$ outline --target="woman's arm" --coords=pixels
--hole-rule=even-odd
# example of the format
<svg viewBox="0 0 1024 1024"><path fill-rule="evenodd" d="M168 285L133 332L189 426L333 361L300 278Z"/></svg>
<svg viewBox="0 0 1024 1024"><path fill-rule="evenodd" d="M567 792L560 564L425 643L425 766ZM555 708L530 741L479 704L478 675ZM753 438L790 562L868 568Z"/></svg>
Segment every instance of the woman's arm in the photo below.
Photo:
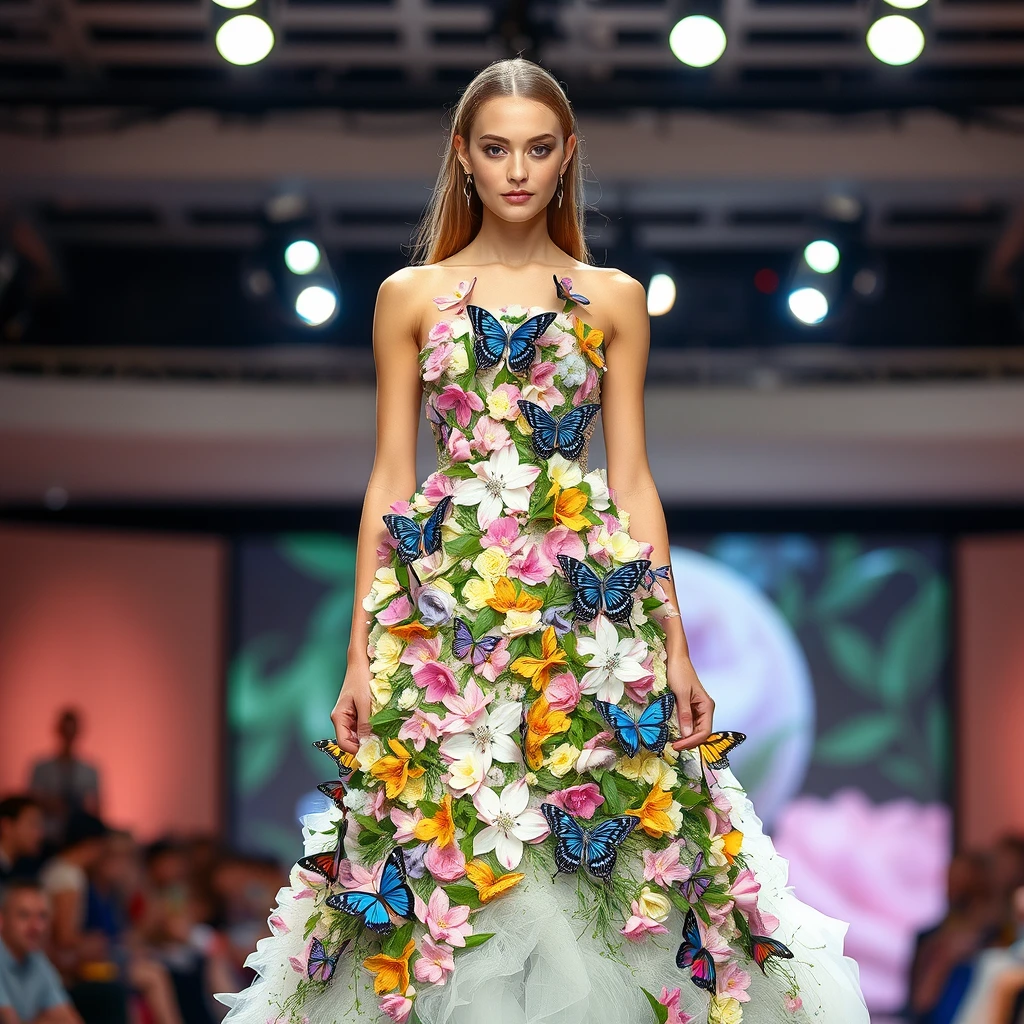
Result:
<svg viewBox="0 0 1024 1024"><path fill-rule="evenodd" d="M653 544L652 566L670 563L668 533L663 507L650 469L647 455L644 409L644 391L650 336L645 289L640 283L622 273L614 273L609 290L615 297L615 321L605 347L607 371L602 380L602 414L607 456L608 481L617 506L629 513L629 533L637 540ZM667 672L669 687L676 696L679 725L683 739L673 742L674 749L692 748L705 741L711 732L714 703L697 677L689 657L688 645L679 615L671 615L662 621L666 634ZM674 609L679 610L673 581L661 581Z"/></svg>
<svg viewBox="0 0 1024 1024"><path fill-rule="evenodd" d="M369 660L366 651L368 639L368 614L360 604L370 589L378 565L376 550L386 531L381 519L395 501L410 499L416 490L415 464L417 431L421 401L416 312L420 305L412 299L415 287L413 268L407 268L384 280L378 292L373 325L373 345L377 383L375 456L364 499L357 542L354 607L345 680L332 716L340 746L354 754L361 739L369 734L370 684Z"/></svg>

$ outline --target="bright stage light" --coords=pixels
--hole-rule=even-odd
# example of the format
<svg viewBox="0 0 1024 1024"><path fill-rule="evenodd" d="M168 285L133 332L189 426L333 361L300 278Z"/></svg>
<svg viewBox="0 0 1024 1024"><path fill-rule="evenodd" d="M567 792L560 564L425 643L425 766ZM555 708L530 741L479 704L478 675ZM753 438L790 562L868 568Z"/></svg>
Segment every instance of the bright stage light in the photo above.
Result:
<svg viewBox="0 0 1024 1024"><path fill-rule="evenodd" d="M233 10L239 10L253 5L257 0L213 0L214 3L221 7Z"/></svg>
<svg viewBox="0 0 1024 1024"><path fill-rule="evenodd" d="M701 68L715 63L724 53L727 43L726 33L717 21L705 15L690 15L680 20L672 29L669 36L669 45L672 52L679 61L690 66Z"/></svg>
<svg viewBox="0 0 1024 1024"><path fill-rule="evenodd" d="M804 250L804 260L811 269L821 274L828 274L832 272L838 267L840 260L840 252L838 248L833 242L822 239L818 239L808 244Z"/></svg>
<svg viewBox="0 0 1024 1024"><path fill-rule="evenodd" d="M828 301L823 293L816 288L808 287L803 287L792 292L788 299L789 308L793 315L804 324L811 325L819 323L827 316L829 307Z"/></svg>
<svg viewBox="0 0 1024 1024"><path fill-rule="evenodd" d="M300 319L310 326L318 326L324 324L334 316L338 307L338 295L329 289L319 285L312 285L300 291L295 300L295 310Z"/></svg>
<svg viewBox="0 0 1024 1024"><path fill-rule="evenodd" d="M274 45L274 34L268 23L262 19L251 15L238 15L225 22L216 33L215 41L218 51L225 60L236 65L251 65L264 59L270 52Z"/></svg>
<svg viewBox="0 0 1024 1024"><path fill-rule="evenodd" d="M912 10L922 7L929 0L885 0L891 6L903 10Z"/></svg>
<svg viewBox="0 0 1024 1024"><path fill-rule="evenodd" d="M874 22L869 29L866 39L869 50L880 61L887 64L897 66L909 64L920 56L924 48L925 38L922 29L912 20L902 15L887 15Z"/></svg>
<svg viewBox="0 0 1024 1024"><path fill-rule="evenodd" d="M663 273L657 273L652 275L647 292L647 308L649 316L658 316L666 314L674 307L677 292L675 281L670 275Z"/></svg>
<svg viewBox="0 0 1024 1024"><path fill-rule="evenodd" d="M287 267L291 272L297 275L303 275L311 273L320 264L321 254L319 247L313 242L307 239L302 239L291 242L284 251L284 260Z"/></svg>

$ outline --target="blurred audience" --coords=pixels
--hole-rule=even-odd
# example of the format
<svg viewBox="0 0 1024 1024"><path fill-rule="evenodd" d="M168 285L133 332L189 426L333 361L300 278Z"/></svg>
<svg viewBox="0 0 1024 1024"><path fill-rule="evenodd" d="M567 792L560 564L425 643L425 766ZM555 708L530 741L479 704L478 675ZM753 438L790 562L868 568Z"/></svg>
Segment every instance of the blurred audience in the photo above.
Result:
<svg viewBox="0 0 1024 1024"><path fill-rule="evenodd" d="M30 797L14 795L0 801L0 885L14 877L34 875L38 868L44 840L44 821L42 809L38 802Z"/></svg>

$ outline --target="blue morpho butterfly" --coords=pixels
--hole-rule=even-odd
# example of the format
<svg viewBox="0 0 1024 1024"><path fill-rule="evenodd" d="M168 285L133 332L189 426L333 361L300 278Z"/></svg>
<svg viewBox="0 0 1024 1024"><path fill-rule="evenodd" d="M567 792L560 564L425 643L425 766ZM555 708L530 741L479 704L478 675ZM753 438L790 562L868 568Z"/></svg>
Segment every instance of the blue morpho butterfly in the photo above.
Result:
<svg viewBox="0 0 1024 1024"><path fill-rule="evenodd" d="M406 566L423 556L435 553L441 548L441 526L452 504L452 496L446 495L440 499L437 505L422 525L408 516L391 513L383 515L383 519L390 534L398 540L397 550L400 563Z"/></svg>
<svg viewBox="0 0 1024 1024"><path fill-rule="evenodd" d="M776 966L770 963L770 958L793 959L793 953L788 946L779 941L766 936L751 934L752 957L761 969L763 974L767 974L766 965L769 967Z"/></svg>
<svg viewBox="0 0 1024 1024"><path fill-rule="evenodd" d="M541 406L520 398L518 404L523 415L532 429L531 442L534 449L541 458L549 458L556 450L566 458L573 461L578 459L586 442L586 429L600 410L600 404L582 405L570 411L557 420Z"/></svg>
<svg viewBox="0 0 1024 1024"><path fill-rule="evenodd" d="M671 566L667 564L654 569L649 569L644 573L643 584L646 589L652 589L658 578L669 579L670 577Z"/></svg>
<svg viewBox="0 0 1024 1024"><path fill-rule="evenodd" d="M336 965L347 943L343 944L333 956L328 955L322 942L317 938L313 938L307 965L307 974L310 980L326 983L332 980Z"/></svg>
<svg viewBox="0 0 1024 1024"><path fill-rule="evenodd" d="M668 738L668 727L675 705L675 696L671 693L664 693L648 705L636 720L623 709L614 704L598 699L594 701L595 707L608 724L612 727L618 740L628 756L633 757L638 753L641 744L654 753L661 756Z"/></svg>
<svg viewBox="0 0 1024 1024"><path fill-rule="evenodd" d="M633 595L650 563L647 559L633 560L606 575L603 580L582 561L560 553L558 559L567 580L574 590L573 609L576 618L585 621L590 621L603 610L612 622L622 622L629 619L633 604Z"/></svg>
<svg viewBox="0 0 1024 1024"><path fill-rule="evenodd" d="M400 917L412 918L414 910L414 896L406 882L407 874L402 847L395 847L385 861L377 892L353 891L349 890L327 897L326 904L331 908L362 919L365 926L380 934L387 934L395 928L390 918L392 913Z"/></svg>
<svg viewBox="0 0 1024 1024"><path fill-rule="evenodd" d="M507 353L507 365L509 370L518 376L524 375L534 361L536 353L536 342L556 318L557 312L548 312L533 316L517 327L510 329L484 308L467 304L466 310L475 334L474 353L478 369L487 369L500 363Z"/></svg>
<svg viewBox="0 0 1024 1024"><path fill-rule="evenodd" d="M555 851L555 859L558 872L574 873L582 866L596 878L607 879L613 871L617 855L617 848L639 823L641 819L632 815L623 815L603 821L589 829L584 829L568 812L553 804L541 803L540 808L552 832L558 840Z"/></svg>
<svg viewBox="0 0 1024 1024"><path fill-rule="evenodd" d="M589 305L590 300L581 294L577 293L571 291L572 281L567 277L559 279L557 275L553 275L557 295L561 299L584 305Z"/></svg>
<svg viewBox="0 0 1024 1024"><path fill-rule="evenodd" d="M501 638L494 635L485 635L478 640L474 640L468 625L463 619L455 617L454 624L453 652L457 658L463 661L469 659L474 666L483 664L494 650Z"/></svg>
<svg viewBox="0 0 1024 1024"><path fill-rule="evenodd" d="M681 969L690 968L692 983L710 992L714 992L716 988L716 972L714 962L709 951L705 948L698 928L695 914L691 907L687 912L684 922L682 937L683 940L677 952L676 959L677 966Z"/></svg>
<svg viewBox="0 0 1024 1024"><path fill-rule="evenodd" d="M695 903L702 898L711 883L711 879L706 877L699 877L699 873L703 868L704 857L703 852L698 852L693 863L690 876L686 879L677 883L681 891L688 902Z"/></svg>
<svg viewBox="0 0 1024 1024"><path fill-rule="evenodd" d="M319 874L326 879L328 883L332 885L337 883L340 871L340 864L345 858L344 841L348 826L348 818L341 818L338 842L336 849L326 851L301 858L298 862L299 867Z"/></svg>

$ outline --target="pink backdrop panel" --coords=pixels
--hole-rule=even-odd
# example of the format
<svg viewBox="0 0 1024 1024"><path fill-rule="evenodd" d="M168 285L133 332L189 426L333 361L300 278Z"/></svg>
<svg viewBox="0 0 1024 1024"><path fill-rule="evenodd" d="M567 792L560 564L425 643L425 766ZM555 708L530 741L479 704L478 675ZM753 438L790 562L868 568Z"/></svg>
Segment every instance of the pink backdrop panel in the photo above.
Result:
<svg viewBox="0 0 1024 1024"><path fill-rule="evenodd" d="M968 538L960 544L958 554L959 657L958 684L960 759L955 769L959 774L958 808L960 841L969 848L986 846L1006 831L1024 832L1024 586L1024 535Z"/></svg>
<svg viewBox="0 0 1024 1024"><path fill-rule="evenodd" d="M68 704L82 709L81 755L100 769L102 812L112 825L129 828L146 840L167 832L219 831L221 794L222 649L225 560L224 544L215 539L2 525L0 541L0 792L24 789L32 761L53 751L55 715Z"/></svg>

